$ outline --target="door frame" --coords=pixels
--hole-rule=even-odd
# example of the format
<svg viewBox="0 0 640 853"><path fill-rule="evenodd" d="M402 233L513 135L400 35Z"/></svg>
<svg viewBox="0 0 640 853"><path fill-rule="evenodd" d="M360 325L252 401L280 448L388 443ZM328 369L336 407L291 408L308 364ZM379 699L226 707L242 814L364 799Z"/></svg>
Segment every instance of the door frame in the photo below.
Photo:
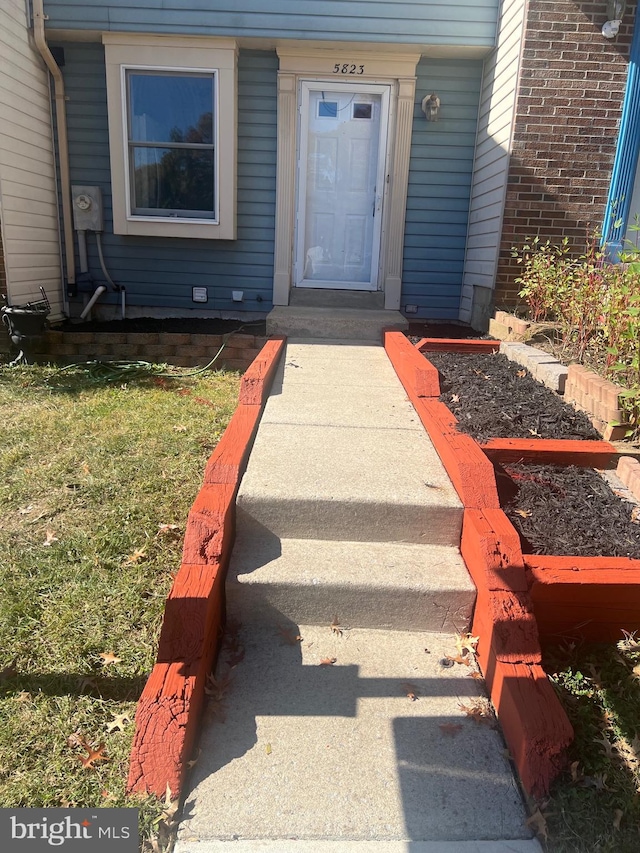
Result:
<svg viewBox="0 0 640 853"><path fill-rule="evenodd" d="M288 306L293 280L293 269L299 125L298 92L300 79L333 80L342 79L342 68L363 65L363 72L356 82L392 85L387 176L388 184L381 250L381 270L380 281L386 309L398 310L400 306L405 222L412 127L416 108L416 69L421 52L381 51L380 45L313 43L277 45L280 68L278 74L277 149L273 305Z"/></svg>
<svg viewBox="0 0 640 853"><path fill-rule="evenodd" d="M357 83L344 80L301 80L299 82L299 112L300 116L296 200L296 227L292 287L303 288L322 288L338 290L376 291L381 289L380 259L385 203L388 187L388 166L391 84ZM380 114L376 177L374 225L372 238L370 278L368 282L354 282L304 279L305 255L304 249L306 228L307 168L309 133L309 109L310 93L318 91L371 94L380 95Z"/></svg>

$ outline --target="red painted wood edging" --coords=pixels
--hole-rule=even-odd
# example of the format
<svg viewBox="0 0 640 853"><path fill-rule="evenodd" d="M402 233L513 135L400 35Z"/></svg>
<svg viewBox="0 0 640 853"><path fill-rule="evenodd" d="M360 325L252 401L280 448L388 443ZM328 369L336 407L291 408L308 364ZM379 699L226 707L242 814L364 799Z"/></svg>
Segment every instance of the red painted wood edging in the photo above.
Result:
<svg viewBox="0 0 640 853"><path fill-rule="evenodd" d="M435 338L423 338L414 345L421 352L426 352L430 351L435 352L484 353L491 353L499 351L500 347L500 341L494 340L457 339Z"/></svg>
<svg viewBox="0 0 640 853"><path fill-rule="evenodd" d="M493 465L474 439L458 432L456 418L445 405L436 400L420 397L407 374L396 367L397 349L391 345L390 334L385 336L385 348L465 507L461 545L461 552L477 588L477 599L472 630L479 638L477 653L479 663L521 781L531 795L539 797L547 793L552 781L565 765L567 749L573 738L571 725L540 664L541 654L536 619L528 586L518 534L499 505ZM487 351L481 347L468 347L467 351ZM495 350L500 342L489 342Z"/></svg>
<svg viewBox="0 0 640 853"><path fill-rule="evenodd" d="M503 463L525 461L543 464L573 465L581 467L606 468L615 467L619 453L613 445L606 441L592 441L544 439L493 438L480 445L485 454L494 462Z"/></svg>
<svg viewBox="0 0 640 853"><path fill-rule="evenodd" d="M239 404L205 469L204 483L189 512L183 547L182 563L166 601L156 663L138 701L127 788L129 792L152 793L164 798L168 784L173 800L179 796L196 738L207 676L211 671L221 641L224 619L224 581L235 534L235 498L257 429L261 412L286 340L281 336L267 342L243 377L239 397Z"/></svg>
<svg viewBox="0 0 640 853"><path fill-rule="evenodd" d="M439 375L437 369L421 355L401 331L385 330L383 335L385 350L400 380L411 398L433 397L437 398L440 394Z"/></svg>
<svg viewBox="0 0 640 853"><path fill-rule="evenodd" d="M621 629L631 632L640 630L640 561L626 558L596 557L539 556L525 556L525 567L540 632L543 640L554 641L566 638L591 642L615 642L621 639Z"/></svg>

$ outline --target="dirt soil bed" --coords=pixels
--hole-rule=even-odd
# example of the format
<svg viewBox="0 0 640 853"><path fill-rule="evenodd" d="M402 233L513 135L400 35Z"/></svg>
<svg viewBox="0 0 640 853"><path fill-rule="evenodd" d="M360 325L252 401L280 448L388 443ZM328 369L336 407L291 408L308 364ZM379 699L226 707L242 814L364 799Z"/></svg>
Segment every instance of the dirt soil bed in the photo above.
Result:
<svg viewBox="0 0 640 853"><path fill-rule="evenodd" d="M640 560L640 507L619 497L596 471L588 468L549 466L520 463L496 468L498 488L503 509L520 534L524 553L545 555L598 556L627 557Z"/></svg>
<svg viewBox="0 0 640 853"><path fill-rule="evenodd" d="M424 355L440 371L441 399L459 420L459 429L481 442L495 437L577 439L599 440L600 436L583 413L562 402L558 395L534 379L528 371L501 354L467 354L443 352L429 352Z"/></svg>

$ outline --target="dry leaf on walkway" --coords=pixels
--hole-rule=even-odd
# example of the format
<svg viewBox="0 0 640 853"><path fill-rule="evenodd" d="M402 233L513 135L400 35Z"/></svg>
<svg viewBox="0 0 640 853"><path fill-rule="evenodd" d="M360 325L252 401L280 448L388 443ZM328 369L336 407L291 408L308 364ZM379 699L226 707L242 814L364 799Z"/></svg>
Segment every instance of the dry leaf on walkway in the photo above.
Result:
<svg viewBox="0 0 640 853"><path fill-rule="evenodd" d="M470 677L477 680L484 680L483 676L480 672L476 671L472 671L467 674L469 678Z"/></svg>
<svg viewBox="0 0 640 853"><path fill-rule="evenodd" d="M82 764L85 769L93 769L96 762L109 760L103 753L106 745L102 742L95 750L82 738L80 745L88 752L88 756L78 756L78 759Z"/></svg>
<svg viewBox="0 0 640 853"><path fill-rule="evenodd" d="M107 666L110 664L115 664L121 662L122 659L118 657L114 654L110 652L111 653L100 653L99 656L102 660L102 665Z"/></svg>
<svg viewBox="0 0 640 853"><path fill-rule="evenodd" d="M494 717L489 703L486 699L478 698L468 705L459 704L459 708L468 716L472 718L476 723L490 726L494 726Z"/></svg>
<svg viewBox="0 0 640 853"><path fill-rule="evenodd" d="M321 660L319 665L324 667L333 665L337 662L337 658L333 657L329 658L324 658Z"/></svg>
<svg viewBox="0 0 640 853"><path fill-rule="evenodd" d="M224 699L232 681L232 676L230 671L225 676L221 676L217 679L211 674L208 675L204 690L207 695L212 697L216 701L220 701Z"/></svg>
<svg viewBox="0 0 640 853"><path fill-rule="evenodd" d="M272 751L272 748L270 743L267 743L266 746L265 750L267 755L271 755Z"/></svg>
<svg viewBox="0 0 640 853"><path fill-rule="evenodd" d="M304 639L292 629L282 626L278 626L278 633L281 638L284 642L284 644L295 646Z"/></svg>
<svg viewBox="0 0 640 853"><path fill-rule="evenodd" d="M467 666L471 666L471 663L468 657L464 657L459 654L455 656L445 655L445 658L455 663L462 664Z"/></svg>
<svg viewBox="0 0 640 853"><path fill-rule="evenodd" d="M401 686L407 697L412 701L416 701L418 697L419 693L418 689L415 684L408 682L404 682Z"/></svg>
<svg viewBox="0 0 640 853"><path fill-rule="evenodd" d="M338 617L339 616L335 615L333 621L330 626L332 632L339 636L342 636L343 630L339 622Z"/></svg>
<svg viewBox="0 0 640 853"><path fill-rule="evenodd" d="M526 826L533 830L536 835L546 841L548 837L548 831L546 819L538 807L533 814L526 820Z"/></svg>
<svg viewBox="0 0 640 853"><path fill-rule="evenodd" d="M480 638L476 636L472 636L469 632L464 634L457 634L455 638L456 647L460 655L464 654L466 652L470 653L474 652L478 644Z"/></svg>
<svg viewBox="0 0 640 853"><path fill-rule="evenodd" d="M463 728L462 724L448 723L443 723L438 725L440 729L443 734L451 737L455 737Z"/></svg>

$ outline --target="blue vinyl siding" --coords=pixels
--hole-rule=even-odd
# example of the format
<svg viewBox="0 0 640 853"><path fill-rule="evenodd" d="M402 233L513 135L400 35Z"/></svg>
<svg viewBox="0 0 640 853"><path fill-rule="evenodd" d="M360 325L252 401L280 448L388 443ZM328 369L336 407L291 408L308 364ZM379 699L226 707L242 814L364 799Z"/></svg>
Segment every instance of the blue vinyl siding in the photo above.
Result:
<svg viewBox="0 0 640 853"><path fill-rule="evenodd" d="M402 295L402 308L407 304L418 305L417 317L435 319L457 319L461 292L482 69L482 61L423 59L418 65L405 232ZM435 91L442 100L438 122L427 122L420 108L422 97Z"/></svg>
<svg viewBox="0 0 640 853"><path fill-rule="evenodd" d="M186 309L269 311L272 306L276 154L276 85L277 57L273 52L241 51L238 64L238 198L237 241L225 241L121 236L112 234L112 215L105 71L103 46L91 43L65 44L64 76L66 85L71 179L73 184L101 185L105 211L104 253L108 269L114 281L126 287L128 305ZM89 235L89 269L99 282L103 280L93 236ZM192 301L192 286L208 287L209 302L199 306ZM232 290L244 290L244 303L232 303ZM111 293L105 300L115 303L117 296Z"/></svg>
<svg viewBox="0 0 640 853"><path fill-rule="evenodd" d="M274 39L283 38L415 44L463 45L490 49L494 46L499 0L425 0L414 2L390 2L386 0L256 0L108 0L101 2L82 0L45 0L48 28L57 29L209 35Z"/></svg>

